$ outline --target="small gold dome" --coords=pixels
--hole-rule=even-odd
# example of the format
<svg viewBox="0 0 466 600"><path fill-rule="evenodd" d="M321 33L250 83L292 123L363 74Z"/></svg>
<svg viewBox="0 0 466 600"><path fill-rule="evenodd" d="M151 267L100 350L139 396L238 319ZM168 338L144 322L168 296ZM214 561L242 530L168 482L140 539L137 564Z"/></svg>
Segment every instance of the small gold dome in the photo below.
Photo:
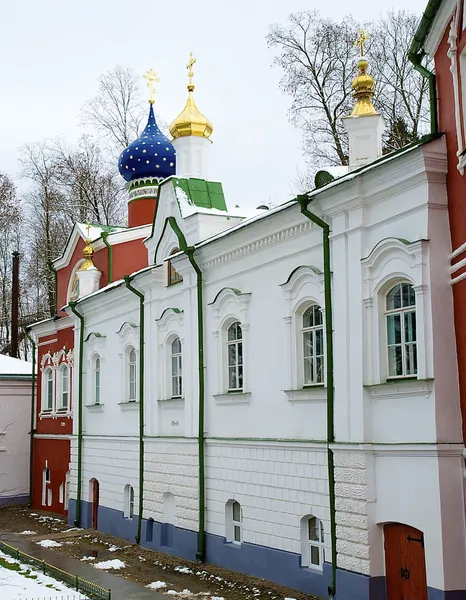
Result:
<svg viewBox="0 0 466 600"><path fill-rule="evenodd" d="M189 61L187 66L189 82L187 87L188 91L188 99L183 110L174 120L169 126L169 130L174 139L181 137L193 136L209 138L213 131L213 126L210 120L205 117L199 110L194 100L193 94L195 87L192 81L193 75L193 66L196 61L191 52Z"/></svg>
<svg viewBox="0 0 466 600"><path fill-rule="evenodd" d="M95 267L93 262L93 258L94 252L93 248L91 245L91 241L88 237L86 240L86 244L83 250L84 262L78 270L83 271L88 270Z"/></svg>
<svg viewBox="0 0 466 600"><path fill-rule="evenodd" d="M372 98L374 94L375 86L375 82L373 77L367 73L368 63L364 56L358 60L357 66L359 70L359 75L352 81L353 95L356 100L356 103L351 114L355 116L373 115L378 114L375 109L372 103Z"/></svg>
<svg viewBox="0 0 466 600"><path fill-rule="evenodd" d="M213 126L210 120L205 117L199 110L193 98L193 92L189 89L189 97L183 110L169 126L169 131L174 139L187 136L195 136L209 138L213 131Z"/></svg>

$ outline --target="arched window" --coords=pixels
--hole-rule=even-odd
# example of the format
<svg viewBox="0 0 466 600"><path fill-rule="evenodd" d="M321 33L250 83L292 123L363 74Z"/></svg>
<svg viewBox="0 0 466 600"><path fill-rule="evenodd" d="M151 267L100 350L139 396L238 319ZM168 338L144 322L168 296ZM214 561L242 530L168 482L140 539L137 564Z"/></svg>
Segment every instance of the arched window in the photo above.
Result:
<svg viewBox="0 0 466 600"><path fill-rule="evenodd" d="M131 485L127 484L124 489L124 517L130 519L134 516L134 489Z"/></svg>
<svg viewBox="0 0 466 600"><path fill-rule="evenodd" d="M43 389L42 408L43 412L52 412L54 403L54 387L53 372L52 368L47 368L43 373Z"/></svg>
<svg viewBox="0 0 466 600"><path fill-rule="evenodd" d="M322 569L324 561L324 530L321 520L311 515L301 519L302 556L301 562L302 566L317 569Z"/></svg>
<svg viewBox="0 0 466 600"><path fill-rule="evenodd" d="M303 382L304 386L309 386L323 383L324 363L324 342L323 319L322 313L320 308L317 304L313 304L304 311L302 318L303 367Z"/></svg>
<svg viewBox="0 0 466 600"><path fill-rule="evenodd" d="M176 270L173 266L170 260L168 260L168 284L169 286L183 281L182 277ZM173 255L181 251L177 248L174 248L170 253L170 255Z"/></svg>
<svg viewBox="0 0 466 600"><path fill-rule="evenodd" d="M101 361L98 355L94 358L93 381L93 388L94 404L99 405L101 402L101 393L100 395L101 387Z"/></svg>
<svg viewBox="0 0 466 600"><path fill-rule="evenodd" d="M243 535L242 526L242 511L241 506L236 500L229 500L226 504L226 541L237 544L241 544Z"/></svg>
<svg viewBox="0 0 466 600"><path fill-rule="evenodd" d="M59 393L58 410L65 411L69 409L69 396L70 392L69 377L69 368L66 364L62 364L59 370L60 388Z"/></svg>
<svg viewBox="0 0 466 600"><path fill-rule="evenodd" d="M415 376L417 372L416 320L415 294L413 286L408 283L399 283L390 289L386 296L387 349L388 353L388 377L404 377Z"/></svg>
<svg viewBox="0 0 466 600"><path fill-rule="evenodd" d="M135 402L137 398L137 374L136 353L133 347L127 350L128 362L128 396L127 401L131 402Z"/></svg>
<svg viewBox="0 0 466 600"><path fill-rule="evenodd" d="M171 345L171 366L172 394L172 398L178 398L182 396L182 348L180 339L177 336L173 341Z"/></svg>
<svg viewBox="0 0 466 600"><path fill-rule="evenodd" d="M227 334L227 347L228 369L228 391L242 391L243 387L243 352L242 331L240 322L236 321L229 326Z"/></svg>

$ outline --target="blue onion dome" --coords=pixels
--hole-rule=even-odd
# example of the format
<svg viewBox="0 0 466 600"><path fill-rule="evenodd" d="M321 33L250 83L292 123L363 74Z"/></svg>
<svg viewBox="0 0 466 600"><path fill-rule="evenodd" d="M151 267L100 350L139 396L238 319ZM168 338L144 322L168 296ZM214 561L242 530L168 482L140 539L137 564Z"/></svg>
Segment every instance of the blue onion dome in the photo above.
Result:
<svg viewBox="0 0 466 600"><path fill-rule="evenodd" d="M121 154L119 160L119 171L122 177L128 182L143 178L156 177L159 179L164 179L175 174L176 151L168 139L160 130L156 122L152 105L151 103L150 108L148 121L146 126L140 137L130 144Z"/></svg>

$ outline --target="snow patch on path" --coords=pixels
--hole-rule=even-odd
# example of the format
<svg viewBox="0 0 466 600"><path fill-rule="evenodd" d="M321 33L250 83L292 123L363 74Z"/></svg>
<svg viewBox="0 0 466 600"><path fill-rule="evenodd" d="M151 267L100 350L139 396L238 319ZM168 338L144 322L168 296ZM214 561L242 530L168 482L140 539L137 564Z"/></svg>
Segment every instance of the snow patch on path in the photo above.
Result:
<svg viewBox="0 0 466 600"><path fill-rule="evenodd" d="M113 560L102 561L98 563L94 564L95 568L103 570L110 569L121 569L126 567L125 563L119 559L111 559Z"/></svg>
<svg viewBox="0 0 466 600"><path fill-rule="evenodd" d="M62 545L61 543L54 541L56 540L51 540L45 539L47 540L43 540L36 542L39 545L46 548L61 547Z"/></svg>
<svg viewBox="0 0 466 600"><path fill-rule="evenodd" d="M20 535L36 535L37 533L37 532L30 530L26 530L22 532L21 531Z"/></svg>
<svg viewBox="0 0 466 600"><path fill-rule="evenodd" d="M166 587L166 583L162 581L156 581L147 585L146 587L150 589L161 589Z"/></svg>

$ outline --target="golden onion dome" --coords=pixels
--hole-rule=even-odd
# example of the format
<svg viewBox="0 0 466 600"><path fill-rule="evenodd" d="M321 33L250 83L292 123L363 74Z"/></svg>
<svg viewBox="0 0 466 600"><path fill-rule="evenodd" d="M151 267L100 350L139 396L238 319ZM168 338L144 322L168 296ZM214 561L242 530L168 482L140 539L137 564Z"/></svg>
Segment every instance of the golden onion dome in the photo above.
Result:
<svg viewBox="0 0 466 600"><path fill-rule="evenodd" d="M357 65L359 73L352 82L353 95L356 100L356 103L351 114L354 116L360 116L374 114L378 114L375 109L372 103L372 98L374 94L375 86L375 80L371 75L367 73L368 63L365 57L361 57L358 61Z"/></svg>
<svg viewBox="0 0 466 600"><path fill-rule="evenodd" d="M189 81L187 87L188 91L188 98L185 106L183 110L174 120L169 127L169 131L174 139L181 137L193 136L209 138L213 131L213 126L210 120L201 113L196 104L193 95L195 87L192 81L193 73L192 67L196 61L193 57L191 52L189 64L187 65Z"/></svg>

